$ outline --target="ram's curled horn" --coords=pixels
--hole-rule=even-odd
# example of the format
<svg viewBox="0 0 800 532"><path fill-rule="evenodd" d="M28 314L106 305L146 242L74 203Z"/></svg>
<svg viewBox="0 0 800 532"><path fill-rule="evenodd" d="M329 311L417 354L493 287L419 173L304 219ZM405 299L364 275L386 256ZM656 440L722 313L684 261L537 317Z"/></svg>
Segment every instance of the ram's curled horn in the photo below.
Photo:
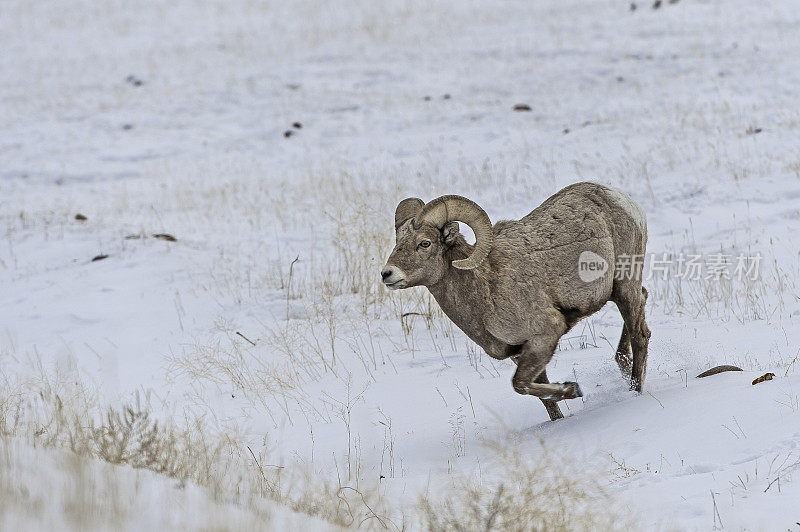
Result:
<svg viewBox="0 0 800 532"><path fill-rule="evenodd" d="M474 202L466 198L455 195L446 195L433 200L425 205L421 211L417 214L413 222L414 227L418 228L423 222L427 222L441 229L447 222L458 221L465 223L473 230L476 240L473 252L470 256L464 259L453 261L453 266L459 269L474 269L487 257L491 249L493 240L492 225L488 216L484 210Z"/></svg>
<svg viewBox="0 0 800 532"><path fill-rule="evenodd" d="M425 203L419 198L407 198L398 203L395 213L395 230L399 229L400 226L408 220L415 217L422 209Z"/></svg>

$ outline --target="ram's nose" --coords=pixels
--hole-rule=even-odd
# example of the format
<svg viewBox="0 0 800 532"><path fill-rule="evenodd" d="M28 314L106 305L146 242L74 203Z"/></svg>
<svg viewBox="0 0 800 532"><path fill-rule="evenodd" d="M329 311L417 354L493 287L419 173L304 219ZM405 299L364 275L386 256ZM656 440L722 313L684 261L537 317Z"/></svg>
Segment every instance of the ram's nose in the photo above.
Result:
<svg viewBox="0 0 800 532"><path fill-rule="evenodd" d="M396 267L386 265L381 272L382 281L388 288L393 289L401 288L405 286L403 271Z"/></svg>

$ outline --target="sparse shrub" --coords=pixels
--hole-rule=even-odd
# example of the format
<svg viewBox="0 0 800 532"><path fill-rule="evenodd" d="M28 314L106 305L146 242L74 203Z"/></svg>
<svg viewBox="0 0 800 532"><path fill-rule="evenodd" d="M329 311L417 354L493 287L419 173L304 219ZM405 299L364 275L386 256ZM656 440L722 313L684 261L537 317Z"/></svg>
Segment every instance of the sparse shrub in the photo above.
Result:
<svg viewBox="0 0 800 532"><path fill-rule="evenodd" d="M498 455L495 473L490 481L478 481L464 475L446 490L421 499L418 505L418 514L422 528L432 531L495 531L572 530L624 530L632 527L633 519L615 505L615 501L603 488L598 476L594 476L585 469L585 463L568 463L561 461L540 442L535 452L526 454L517 444L504 445L492 444Z"/></svg>
<svg viewBox="0 0 800 532"><path fill-rule="evenodd" d="M263 467L265 456L256 454L236 437L214 433L198 419L183 427L153 419L148 399L136 394L131 402L118 407L101 407L78 381L67 385L60 379L44 374L38 383L28 381L11 386L6 378L2 382L10 385L0 391L0 441L7 450L12 440L43 449L65 449L82 458L93 458L115 465L124 465L161 474L207 489L215 501L238 505L248 509L257 508L259 500L267 499L287 506L296 512L308 514L339 525L383 529L394 509L390 509L377 487L354 487L343 484L331 484L299 467L291 469ZM13 490L14 499L9 499L11 504L24 504L25 498ZM0 495L8 487L0 476Z"/></svg>

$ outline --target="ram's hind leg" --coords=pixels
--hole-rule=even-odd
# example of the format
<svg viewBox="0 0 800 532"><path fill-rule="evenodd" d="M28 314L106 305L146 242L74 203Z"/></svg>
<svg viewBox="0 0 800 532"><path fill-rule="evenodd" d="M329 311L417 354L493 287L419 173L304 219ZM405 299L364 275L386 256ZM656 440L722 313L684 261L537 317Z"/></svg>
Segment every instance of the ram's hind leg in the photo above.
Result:
<svg viewBox="0 0 800 532"><path fill-rule="evenodd" d="M625 323L625 328L629 335L633 354L630 375L631 389L641 393L645 377L649 339L651 334L645 320L645 306L647 298L647 291L637 280L630 280L620 286L615 286L614 300L618 306Z"/></svg>
<svg viewBox="0 0 800 532"><path fill-rule="evenodd" d="M622 331L618 346L616 350L615 360L624 377L630 379L632 370L631 336L628 331L627 326L623 324Z"/></svg>

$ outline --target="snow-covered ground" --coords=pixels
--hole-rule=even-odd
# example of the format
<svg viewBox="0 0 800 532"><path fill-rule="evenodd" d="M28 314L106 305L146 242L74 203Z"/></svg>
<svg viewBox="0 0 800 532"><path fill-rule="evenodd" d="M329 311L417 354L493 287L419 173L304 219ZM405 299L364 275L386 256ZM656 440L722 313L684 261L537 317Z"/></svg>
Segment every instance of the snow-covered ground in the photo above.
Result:
<svg viewBox="0 0 800 532"><path fill-rule="evenodd" d="M120 2L3 0L0 13L0 412L7 428L15 399L31 405L44 384L61 398L88 389L97 405L123 405L138 391L158 419L194 424L252 450L266 464L380 497L392 519L379 519L365 498L351 525L418 527L416 504L424 493L432 500L463 476L481 487L504 481L494 445L519 447L534 462L545 447L554 467L583 465L642 529L795 529L800 521L800 165L800 14L795 1L687 0L661 5L615 1L501 2L416 0L317 2L142 0ZM731 255L763 256L756 280L679 279L675 270L649 280L648 321L652 334L645 394L630 393L612 358L622 321L613 304L575 327L548 368L551 381L578 380L586 396L561 404L568 418L550 423L539 400L516 395L510 385L514 364L491 360L446 319L423 288L388 294L378 274L393 244L392 219L396 202L408 196L466 195L484 207L493 220L522 216L564 185L582 180L605 182L629 192L647 211L651 254ZM205 488L187 491L165 476L71 458L66 450L37 448L39 430L28 428L1 441L0 484L18 505L0 503L0 527L27 522L32 526L229 527L322 525L273 506L260 510ZM110 493L130 489L132 500L105 521L74 521L75 488L116 505ZM718 364L736 364L746 371L696 379L695 375ZM153 492L174 503L150 511ZM750 382L767 371L776 378L754 386Z"/></svg>

